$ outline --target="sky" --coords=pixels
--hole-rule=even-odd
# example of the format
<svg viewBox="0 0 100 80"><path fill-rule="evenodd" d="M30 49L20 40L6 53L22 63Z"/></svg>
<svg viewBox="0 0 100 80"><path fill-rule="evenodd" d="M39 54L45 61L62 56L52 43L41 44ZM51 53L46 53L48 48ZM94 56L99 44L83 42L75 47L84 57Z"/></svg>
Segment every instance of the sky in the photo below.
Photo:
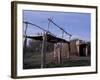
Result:
<svg viewBox="0 0 100 80"><path fill-rule="evenodd" d="M90 32L91 28L91 14L89 13L82 13L78 12L80 13L70 12L62 12L46 11L41 11L23 10L23 21L27 21L31 23L35 24L42 27L43 28L47 30L48 28L48 22L49 24L48 18L52 18L52 19L55 23L61 27L66 31L71 34L72 34L72 39L79 39L83 40L90 41L91 33L90 34L91 30ZM40 33L43 32L43 31L36 27L31 25L28 25L27 31L27 35L33 36L38 34L36 33ZM54 25L51 22L50 24L49 27L50 25L49 31L53 32L52 33L58 37L61 37L62 35L62 31ZM64 35L64 39L66 39L67 40L69 36L65 34ZM23 34L26 26L23 22Z"/></svg>

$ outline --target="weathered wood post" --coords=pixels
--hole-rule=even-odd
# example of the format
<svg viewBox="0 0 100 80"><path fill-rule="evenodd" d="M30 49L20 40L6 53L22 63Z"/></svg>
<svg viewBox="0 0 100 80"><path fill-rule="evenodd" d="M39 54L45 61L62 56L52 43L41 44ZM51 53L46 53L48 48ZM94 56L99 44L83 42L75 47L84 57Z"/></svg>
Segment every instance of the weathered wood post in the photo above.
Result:
<svg viewBox="0 0 100 80"><path fill-rule="evenodd" d="M69 37L68 48L69 52L68 57L68 59L70 59L71 49L70 41L71 37L71 34Z"/></svg>
<svg viewBox="0 0 100 80"><path fill-rule="evenodd" d="M68 59L70 59L70 51L71 53L70 48L70 41L68 44L69 55L68 53Z"/></svg>
<svg viewBox="0 0 100 80"><path fill-rule="evenodd" d="M63 48L62 50L63 46L63 40L59 45L58 58L58 62L61 63L62 61L62 56ZM62 29L62 40L64 36L64 31Z"/></svg>
<svg viewBox="0 0 100 80"><path fill-rule="evenodd" d="M44 32L43 35L42 47L41 54L41 68L44 68L45 67L46 59L46 46L47 34L48 33Z"/></svg>
<svg viewBox="0 0 100 80"><path fill-rule="evenodd" d="M86 51L85 49L86 53L86 56L88 56L88 45L86 43Z"/></svg>
<svg viewBox="0 0 100 80"><path fill-rule="evenodd" d="M78 41L80 40L76 41L76 44L78 56L80 56L80 41Z"/></svg>
<svg viewBox="0 0 100 80"><path fill-rule="evenodd" d="M57 50L57 44L55 42L54 47L53 58L53 59L56 64L57 53L56 48Z"/></svg>
<svg viewBox="0 0 100 80"><path fill-rule="evenodd" d="M54 57L53 55L55 63L61 63L61 44L57 43L54 45Z"/></svg>
<svg viewBox="0 0 100 80"><path fill-rule="evenodd" d="M58 56L57 55L58 59L58 63L61 63L61 57L62 47L61 43L58 43L57 47L58 46L57 52Z"/></svg>
<svg viewBox="0 0 100 80"><path fill-rule="evenodd" d="M25 31L24 35L25 34L24 38L25 37L24 43L23 47L24 45L23 50L24 48L23 53L24 54L23 57L25 55L26 51L27 39L27 30L28 24L29 23L25 22L26 26Z"/></svg>
<svg viewBox="0 0 100 80"><path fill-rule="evenodd" d="M26 54L26 50L27 42L27 30L28 24L29 23L25 22L26 26L25 31L24 35L25 34L24 36L25 38L23 45L23 65L25 63L25 59L24 59ZM23 67L24 69L24 66Z"/></svg>

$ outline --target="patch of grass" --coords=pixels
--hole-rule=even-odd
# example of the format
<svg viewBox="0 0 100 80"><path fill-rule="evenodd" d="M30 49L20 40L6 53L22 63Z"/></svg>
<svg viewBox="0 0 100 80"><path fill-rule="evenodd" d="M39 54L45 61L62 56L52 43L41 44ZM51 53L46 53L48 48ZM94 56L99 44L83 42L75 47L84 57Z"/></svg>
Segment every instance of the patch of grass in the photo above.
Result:
<svg viewBox="0 0 100 80"><path fill-rule="evenodd" d="M69 67L82 66L89 66L90 64L90 60L66 60L68 61L64 61L61 63L56 64L58 63L52 63L46 64L46 68L50 68L59 67Z"/></svg>
<svg viewBox="0 0 100 80"><path fill-rule="evenodd" d="M53 61L49 54L48 54L46 58L47 59L46 63L45 68L51 68L64 67L70 67L83 66L90 66L91 64L90 57L81 57L66 59L62 59L62 62L61 63L57 63L53 62ZM22 68L27 69L32 69L41 68L41 55L37 53L28 53L29 56L25 57L24 56L24 61L23 65L24 67Z"/></svg>

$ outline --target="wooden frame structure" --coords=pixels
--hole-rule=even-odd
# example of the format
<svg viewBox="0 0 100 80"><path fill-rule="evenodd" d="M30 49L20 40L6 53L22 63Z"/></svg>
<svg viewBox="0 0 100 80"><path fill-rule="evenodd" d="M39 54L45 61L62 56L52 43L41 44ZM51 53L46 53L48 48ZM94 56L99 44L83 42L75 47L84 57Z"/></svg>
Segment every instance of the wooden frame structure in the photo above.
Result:
<svg viewBox="0 0 100 80"><path fill-rule="evenodd" d="M42 45L41 56L41 68L44 68L45 66L46 59L45 61L46 53L45 49L46 51L45 47L46 48L45 46L47 42L57 43L60 42L61 43L61 47L58 55L58 60L59 64L61 61L62 47L62 43L65 42L63 43L68 43L69 49L69 55L70 53L70 43L67 41L63 39L63 35L64 31L69 37L70 35L70 39L72 35L68 33L62 28L55 23L50 19L48 19L50 22L48 23L49 27L51 25L49 25L51 21L56 27L57 26L61 31L62 29L62 39L55 36L54 35L53 33L48 30L46 30L43 28L35 24L28 22L23 21L24 24L25 22L26 27L25 32L25 36L24 34L25 37L24 46L25 48L24 49L24 53L25 55L25 50L27 41L27 37L28 38L34 39L42 41ZM35 37L33 36L27 36L26 32L27 32L28 25L33 25L31 26L37 27L42 30L43 30L43 34L44 35Z"/></svg>

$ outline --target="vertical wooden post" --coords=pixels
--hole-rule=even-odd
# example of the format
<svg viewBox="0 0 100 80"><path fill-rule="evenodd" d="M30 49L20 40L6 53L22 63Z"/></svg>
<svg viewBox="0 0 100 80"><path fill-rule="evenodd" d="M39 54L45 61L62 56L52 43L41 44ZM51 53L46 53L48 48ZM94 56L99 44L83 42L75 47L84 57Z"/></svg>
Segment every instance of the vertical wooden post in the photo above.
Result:
<svg viewBox="0 0 100 80"><path fill-rule="evenodd" d="M78 43L77 48L78 56L80 56L80 45Z"/></svg>
<svg viewBox="0 0 100 80"><path fill-rule="evenodd" d="M63 42L61 42L61 44L59 46L60 50L59 48L58 57L59 63L63 62L62 61L62 56L63 48L62 50L63 44ZM64 31L62 29L62 40L64 36Z"/></svg>
<svg viewBox="0 0 100 80"><path fill-rule="evenodd" d="M25 33L24 32L25 36L25 39L23 45L23 65L25 61L26 50L27 40L27 32L26 34L27 31L28 23L24 23L26 24ZM23 67L24 69L24 66Z"/></svg>
<svg viewBox="0 0 100 80"><path fill-rule="evenodd" d="M68 57L70 60L70 51L71 53L70 48L70 43L69 41L68 46L69 53Z"/></svg>
<svg viewBox="0 0 100 80"><path fill-rule="evenodd" d="M61 63L61 44L57 43L57 62L60 63Z"/></svg>
<svg viewBox="0 0 100 80"><path fill-rule="evenodd" d="M25 37L27 35L26 32L27 32L28 24L29 23L25 22L26 26L25 31Z"/></svg>
<svg viewBox="0 0 100 80"><path fill-rule="evenodd" d="M41 68L44 68L45 67L46 59L46 41L47 35L44 31L43 36L43 40L42 44L41 57Z"/></svg>
<svg viewBox="0 0 100 80"><path fill-rule="evenodd" d="M54 47L53 58L55 59L53 59L56 64L58 62L58 58L57 49L57 43L54 43Z"/></svg>
<svg viewBox="0 0 100 80"><path fill-rule="evenodd" d="M69 36L69 44L68 42L69 53L68 58L70 59L71 50L70 39L71 41L71 36Z"/></svg>
<svg viewBox="0 0 100 80"><path fill-rule="evenodd" d="M86 53L86 56L88 56L88 45L86 43L86 51L85 49Z"/></svg>
<svg viewBox="0 0 100 80"><path fill-rule="evenodd" d="M47 30L49 31L50 24L50 20L48 23L48 29Z"/></svg>
<svg viewBox="0 0 100 80"><path fill-rule="evenodd" d="M26 49L27 41L27 32L26 34L27 30L28 24L26 21L25 25L26 23L25 34L25 38L24 43L23 47L24 45L23 49L24 47L23 53L25 54L26 53Z"/></svg>
<svg viewBox="0 0 100 80"><path fill-rule="evenodd" d="M47 30L49 31L49 27L50 27L50 22L52 22L50 20L52 20L53 18L50 17L50 18L48 18L48 20L49 22L48 22L48 29ZM50 19L50 20L49 19Z"/></svg>
<svg viewBox="0 0 100 80"><path fill-rule="evenodd" d="M62 31L62 40L64 36L64 31Z"/></svg>

